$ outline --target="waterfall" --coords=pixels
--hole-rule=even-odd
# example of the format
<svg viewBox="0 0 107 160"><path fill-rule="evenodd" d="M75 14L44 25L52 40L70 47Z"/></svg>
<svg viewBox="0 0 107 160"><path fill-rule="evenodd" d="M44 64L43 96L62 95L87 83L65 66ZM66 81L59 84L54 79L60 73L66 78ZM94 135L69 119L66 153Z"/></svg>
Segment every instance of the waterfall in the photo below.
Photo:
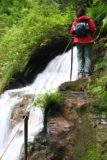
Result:
<svg viewBox="0 0 107 160"><path fill-rule="evenodd" d="M22 144L24 143L23 139L23 123L21 127L20 128L21 122L19 122L16 126L12 127L11 116L12 112L16 105L20 103L22 103L23 97L28 95L44 93L45 92L53 89L57 89L57 88L61 83L65 82L70 81L71 58L71 50L69 50L69 51L62 55L60 55L54 58L47 66L42 73L38 74L38 75L32 84L23 88L10 90L5 91L0 97L0 158L2 155L2 159L1 157L0 160L17 160L21 159L19 157ZM29 123L28 137L28 141L33 141L34 137L43 129L43 112L41 108L32 106L30 112L29 119L28 123ZM74 47L73 52L73 62L72 81L75 81L77 78L77 66L78 68L77 61L77 51L76 47ZM4 152L6 148L12 139L15 134L15 137L9 146L5 153Z"/></svg>

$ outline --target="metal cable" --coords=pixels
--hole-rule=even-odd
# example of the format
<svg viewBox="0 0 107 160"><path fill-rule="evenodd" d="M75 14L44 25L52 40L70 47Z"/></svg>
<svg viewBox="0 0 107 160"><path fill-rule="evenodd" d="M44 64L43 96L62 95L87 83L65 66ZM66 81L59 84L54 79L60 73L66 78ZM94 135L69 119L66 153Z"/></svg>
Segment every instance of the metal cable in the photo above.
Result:
<svg viewBox="0 0 107 160"><path fill-rule="evenodd" d="M12 142L19 131L20 128L24 122L25 118L24 117L23 121L19 126L13 137L10 141L7 146L3 152L3 153L0 158L0 160L2 159L9 147Z"/></svg>

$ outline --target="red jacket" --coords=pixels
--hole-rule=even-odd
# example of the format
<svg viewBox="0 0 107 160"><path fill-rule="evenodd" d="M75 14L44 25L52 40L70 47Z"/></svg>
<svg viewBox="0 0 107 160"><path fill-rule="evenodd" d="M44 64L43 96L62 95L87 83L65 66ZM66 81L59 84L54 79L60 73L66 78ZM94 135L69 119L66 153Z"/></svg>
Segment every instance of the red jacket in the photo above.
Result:
<svg viewBox="0 0 107 160"><path fill-rule="evenodd" d="M82 16L78 18L74 21L70 30L70 32L74 37L74 38L73 42L76 43L82 44L85 43L91 43L95 40L93 40L93 35L96 30L96 26L92 19L90 17L86 16ZM76 26L77 22L83 21L84 20L88 20L88 22L90 29L90 33L85 37L81 37L75 36L74 31L74 27Z"/></svg>

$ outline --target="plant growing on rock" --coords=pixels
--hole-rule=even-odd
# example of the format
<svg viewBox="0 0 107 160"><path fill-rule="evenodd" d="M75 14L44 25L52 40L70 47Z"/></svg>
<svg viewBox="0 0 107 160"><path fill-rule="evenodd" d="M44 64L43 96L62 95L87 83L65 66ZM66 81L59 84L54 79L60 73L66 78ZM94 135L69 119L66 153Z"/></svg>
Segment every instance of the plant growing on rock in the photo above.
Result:
<svg viewBox="0 0 107 160"><path fill-rule="evenodd" d="M38 95L34 103L34 105L40 107L44 108L48 108L50 113L52 111L54 110L55 112L59 111L62 107L63 105L63 101L64 103L62 95L58 92L57 91L55 92L47 92L44 94Z"/></svg>

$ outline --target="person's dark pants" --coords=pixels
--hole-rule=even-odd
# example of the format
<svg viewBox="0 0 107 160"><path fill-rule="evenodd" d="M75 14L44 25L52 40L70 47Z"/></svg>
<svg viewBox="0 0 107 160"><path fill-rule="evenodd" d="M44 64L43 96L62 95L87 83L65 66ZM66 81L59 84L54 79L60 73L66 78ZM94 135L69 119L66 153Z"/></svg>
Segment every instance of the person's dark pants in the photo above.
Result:
<svg viewBox="0 0 107 160"><path fill-rule="evenodd" d="M78 65L78 74L90 75L91 73L91 61L92 47L93 44L91 43L87 43L85 44L77 44L77 51Z"/></svg>

